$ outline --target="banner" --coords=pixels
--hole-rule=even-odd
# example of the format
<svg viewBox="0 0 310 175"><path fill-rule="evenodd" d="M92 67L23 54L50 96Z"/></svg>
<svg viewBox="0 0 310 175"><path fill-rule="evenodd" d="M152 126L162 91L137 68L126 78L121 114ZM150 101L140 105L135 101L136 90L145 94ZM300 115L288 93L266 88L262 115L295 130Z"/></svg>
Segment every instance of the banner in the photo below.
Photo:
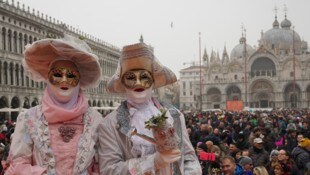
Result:
<svg viewBox="0 0 310 175"><path fill-rule="evenodd" d="M242 111L243 109L243 101L226 101L226 110L237 111Z"/></svg>

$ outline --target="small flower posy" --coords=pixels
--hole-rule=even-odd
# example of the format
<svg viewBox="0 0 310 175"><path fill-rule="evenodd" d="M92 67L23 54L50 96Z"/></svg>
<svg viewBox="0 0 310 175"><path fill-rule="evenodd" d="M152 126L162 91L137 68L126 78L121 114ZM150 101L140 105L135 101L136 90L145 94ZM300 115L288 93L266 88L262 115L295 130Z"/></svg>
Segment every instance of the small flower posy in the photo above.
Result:
<svg viewBox="0 0 310 175"><path fill-rule="evenodd" d="M167 110L162 108L161 110L160 108L161 114L155 115L157 116L152 116L149 120L145 122L145 128L149 129L149 130L162 127L165 123L165 122L168 117L166 116Z"/></svg>
<svg viewBox="0 0 310 175"><path fill-rule="evenodd" d="M152 130L154 138L156 141L156 149L160 152L162 152L170 150L177 148L180 141L180 140L177 134L175 134L175 130L172 124L167 121L169 115L170 115L167 109L160 109L161 112L162 113L151 117L148 121L145 122L145 128Z"/></svg>

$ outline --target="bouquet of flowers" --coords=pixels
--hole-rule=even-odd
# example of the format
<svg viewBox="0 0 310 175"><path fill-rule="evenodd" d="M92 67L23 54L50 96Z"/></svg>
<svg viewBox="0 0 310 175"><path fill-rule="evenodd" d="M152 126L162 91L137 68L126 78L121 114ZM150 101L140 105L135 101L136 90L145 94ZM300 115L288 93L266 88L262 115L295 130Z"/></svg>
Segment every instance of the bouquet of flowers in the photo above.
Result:
<svg viewBox="0 0 310 175"><path fill-rule="evenodd" d="M171 123L167 122L168 116L170 113L165 109L160 109L161 112L162 113L151 117L148 121L145 122L145 128L152 130L157 149L160 152L162 152L173 149L178 148L178 143L179 145L180 140L178 136L175 132L175 130Z"/></svg>

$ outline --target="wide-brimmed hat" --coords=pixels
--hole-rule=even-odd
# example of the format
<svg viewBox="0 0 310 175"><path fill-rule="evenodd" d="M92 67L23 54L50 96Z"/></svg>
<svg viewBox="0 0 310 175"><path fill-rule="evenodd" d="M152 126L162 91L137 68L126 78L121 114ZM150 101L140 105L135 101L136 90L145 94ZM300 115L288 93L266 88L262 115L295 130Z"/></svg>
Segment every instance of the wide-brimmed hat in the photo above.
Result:
<svg viewBox="0 0 310 175"><path fill-rule="evenodd" d="M125 46L123 47L120 59L119 60L118 67L115 73L110 80L107 87L108 92L117 93L125 93L125 88L122 83L122 77L124 73L130 70L140 69L144 69L150 72L154 79L154 88L158 88L175 82L177 81L175 74L168 68L162 65L156 58L153 53L152 49L144 43L142 42L136 44Z"/></svg>
<svg viewBox="0 0 310 175"><path fill-rule="evenodd" d="M73 62L77 67L80 73L80 84L81 88L91 88L95 87L99 84L101 75L101 68L96 55L92 53L90 47L82 40L73 37L65 34L65 37L61 39L43 39L27 45L24 53L23 66L27 75L29 76L29 78L35 81L48 81L48 74L51 64L57 60L68 60Z"/></svg>

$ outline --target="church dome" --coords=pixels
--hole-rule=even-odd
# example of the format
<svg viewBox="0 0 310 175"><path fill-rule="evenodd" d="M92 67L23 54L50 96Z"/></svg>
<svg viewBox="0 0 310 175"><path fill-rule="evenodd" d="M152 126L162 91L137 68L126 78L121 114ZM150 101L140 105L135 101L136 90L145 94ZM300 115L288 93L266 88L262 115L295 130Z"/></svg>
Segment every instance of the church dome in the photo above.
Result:
<svg viewBox="0 0 310 175"><path fill-rule="evenodd" d="M230 57L230 59L243 59L244 57L244 48L245 48L244 44L246 40L246 38L242 37L241 37L239 41L239 44L235 46L231 52ZM255 50L248 44L246 44L247 57L248 56L249 56L253 54Z"/></svg>
<svg viewBox="0 0 310 175"><path fill-rule="evenodd" d="M286 18L281 22L281 28L285 28L289 29L291 27L292 23Z"/></svg>
<svg viewBox="0 0 310 175"><path fill-rule="evenodd" d="M272 50L276 48L282 50L291 50L293 45L293 37L296 51L298 51L301 45L301 39L298 33L288 28L274 28L267 31L263 34L262 41L264 45L268 48ZM282 27L282 22L281 25Z"/></svg>

